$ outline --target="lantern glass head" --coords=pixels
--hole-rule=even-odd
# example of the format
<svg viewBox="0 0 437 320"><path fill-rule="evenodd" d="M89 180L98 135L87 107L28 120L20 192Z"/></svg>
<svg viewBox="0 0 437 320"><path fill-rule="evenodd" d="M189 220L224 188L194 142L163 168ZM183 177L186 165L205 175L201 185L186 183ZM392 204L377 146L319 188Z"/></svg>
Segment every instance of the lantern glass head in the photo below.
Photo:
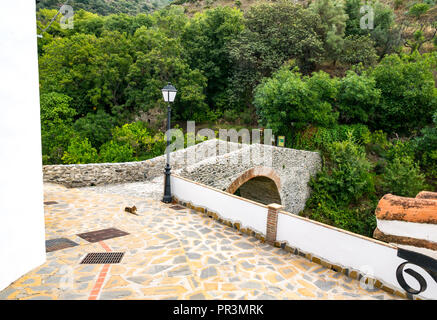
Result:
<svg viewBox="0 0 437 320"><path fill-rule="evenodd" d="M163 97L165 102L174 102L177 91L175 87L169 83L162 89L162 91Z"/></svg>

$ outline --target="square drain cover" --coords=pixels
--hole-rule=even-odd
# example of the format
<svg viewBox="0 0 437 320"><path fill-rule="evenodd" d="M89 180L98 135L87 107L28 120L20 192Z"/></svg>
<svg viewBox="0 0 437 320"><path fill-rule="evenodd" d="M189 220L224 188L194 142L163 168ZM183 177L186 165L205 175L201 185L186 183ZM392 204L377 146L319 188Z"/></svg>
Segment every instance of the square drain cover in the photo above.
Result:
<svg viewBox="0 0 437 320"><path fill-rule="evenodd" d="M86 256L81 263L82 264L114 264L119 263L122 259L124 255L124 252L106 252L100 253L102 252L98 253L90 253L86 255Z"/></svg>
<svg viewBox="0 0 437 320"><path fill-rule="evenodd" d="M109 229L104 229L86 233L78 234L76 235L87 241L92 243L101 241L117 237L125 236L130 234L128 233L115 228L107 228Z"/></svg>
<svg viewBox="0 0 437 320"><path fill-rule="evenodd" d="M174 206L170 206L169 208L175 210L181 210L186 209L185 207L178 205L172 205Z"/></svg>
<svg viewBox="0 0 437 320"><path fill-rule="evenodd" d="M54 239L46 240L46 252L50 252L59 250L71 247L77 246L78 244L66 238L58 238Z"/></svg>

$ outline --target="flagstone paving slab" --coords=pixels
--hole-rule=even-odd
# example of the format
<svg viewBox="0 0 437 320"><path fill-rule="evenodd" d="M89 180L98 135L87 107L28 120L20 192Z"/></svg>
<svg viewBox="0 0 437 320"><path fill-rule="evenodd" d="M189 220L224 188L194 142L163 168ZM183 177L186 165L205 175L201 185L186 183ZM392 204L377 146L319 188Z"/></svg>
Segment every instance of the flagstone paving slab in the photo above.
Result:
<svg viewBox="0 0 437 320"><path fill-rule="evenodd" d="M28 273L0 292L0 299L207 299L400 299L379 289L369 290L361 287L358 281L309 261L304 258L266 244L206 217L191 209L174 211L168 205L156 200L142 198L132 194L134 189L130 184L127 191L123 189L123 185L95 188L69 189L59 185L44 184L44 201L57 201L56 204L45 205L46 239L67 238L79 245L47 253L47 262ZM120 264L102 265L85 265L79 264L88 252L125 252ZM130 234L90 244L76 235L105 228L116 228ZM137 206L137 216L124 211L125 206Z"/></svg>

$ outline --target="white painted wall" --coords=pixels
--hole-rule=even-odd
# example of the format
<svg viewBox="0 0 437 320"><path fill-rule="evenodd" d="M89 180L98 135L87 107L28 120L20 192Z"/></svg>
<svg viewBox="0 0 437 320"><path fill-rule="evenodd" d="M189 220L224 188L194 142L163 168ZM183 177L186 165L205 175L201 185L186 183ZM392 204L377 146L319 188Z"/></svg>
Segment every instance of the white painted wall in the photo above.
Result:
<svg viewBox="0 0 437 320"><path fill-rule="evenodd" d="M399 236L408 237L430 241L437 242L437 225L433 224L421 223L417 223L405 221L391 220L383 220L377 219L377 226L379 230L385 234Z"/></svg>
<svg viewBox="0 0 437 320"><path fill-rule="evenodd" d="M35 5L35 0L15 0L13 1L2 1L0 13L0 166L0 290L4 288L30 270L45 262L45 244L41 148L39 94Z"/></svg>
<svg viewBox="0 0 437 320"><path fill-rule="evenodd" d="M403 292L396 278L396 268L406 260L397 257L397 247L374 240L285 212L280 212L278 216L277 241L286 242L291 246L318 257L333 264L339 265L357 271ZM223 218L234 222L239 221L244 228L249 227L263 234L266 233L267 216L268 210L266 206L242 199L229 194L174 175L171 179L172 194L179 200L190 203L195 206L200 206L217 213ZM421 274L427 282L428 288L419 295L424 298L437 299L437 283L422 268L408 263L408 267ZM418 289L418 285L415 279L409 275L404 273L404 278L412 288Z"/></svg>
<svg viewBox="0 0 437 320"><path fill-rule="evenodd" d="M193 205L203 207L216 213L224 219L234 222L239 222L242 228L249 228L263 234L266 234L267 216L268 210L266 206L252 202L243 200L235 196L195 183L174 175L172 175L171 184L172 195L180 200L193 203Z"/></svg>
<svg viewBox="0 0 437 320"><path fill-rule="evenodd" d="M295 247L305 252L310 253L331 263L339 265L360 271L364 274L388 284L392 287L403 291L396 278L396 268L406 260L397 257L397 251L396 247L392 246L367 238L337 229L293 215L280 212L278 216L277 241L286 241L290 246ZM420 296L433 299L437 299L437 283L425 272L419 267L409 264L408 267L420 273L427 280L428 288ZM404 275L405 279L410 286L414 288L418 288L417 282L412 277L408 275Z"/></svg>

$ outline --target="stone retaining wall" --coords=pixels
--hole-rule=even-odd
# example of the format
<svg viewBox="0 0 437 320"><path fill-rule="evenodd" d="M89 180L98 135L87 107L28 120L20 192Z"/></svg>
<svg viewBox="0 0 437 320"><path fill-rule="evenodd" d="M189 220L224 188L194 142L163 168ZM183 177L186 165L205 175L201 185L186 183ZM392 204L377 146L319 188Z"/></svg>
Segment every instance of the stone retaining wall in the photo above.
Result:
<svg viewBox="0 0 437 320"><path fill-rule="evenodd" d="M165 154L158 157L144 161L117 163L103 163L83 164L61 165L47 165L43 166L43 172L44 182L50 182L64 185L68 187L80 187L141 181L148 180L163 174L165 163ZM173 170L178 170L186 165L187 158L192 163L204 160L209 157L217 151L220 144L226 142L221 142L215 140L209 140L191 147L172 152L171 157L171 165ZM193 154L196 156L193 160L192 157Z"/></svg>

